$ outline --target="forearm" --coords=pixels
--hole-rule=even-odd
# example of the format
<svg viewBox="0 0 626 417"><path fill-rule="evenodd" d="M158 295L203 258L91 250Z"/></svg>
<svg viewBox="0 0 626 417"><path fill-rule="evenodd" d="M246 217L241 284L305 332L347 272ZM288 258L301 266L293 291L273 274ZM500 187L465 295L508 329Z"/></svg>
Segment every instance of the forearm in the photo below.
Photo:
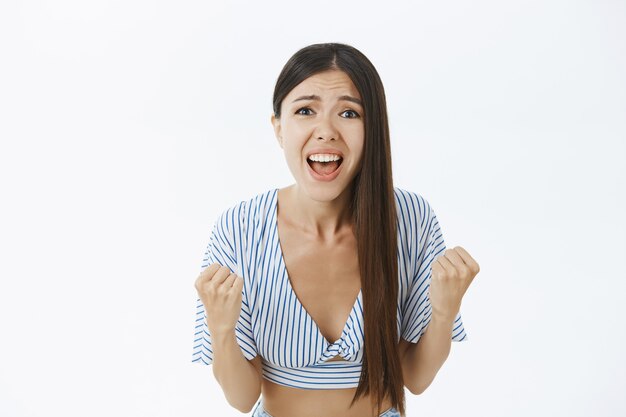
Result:
<svg viewBox="0 0 626 417"><path fill-rule="evenodd" d="M425 332L416 344L412 344L407 350L402 361L403 374L406 387L414 394L422 394L432 382L448 356L451 348L451 341L454 319L440 317L433 314Z"/></svg>
<svg viewBox="0 0 626 417"><path fill-rule="evenodd" d="M213 362L213 372L215 377L222 389L229 404L238 410L245 413L250 411L258 399L261 393L261 378L254 365L245 358L236 340L235 332L232 331L226 334L212 334Z"/></svg>

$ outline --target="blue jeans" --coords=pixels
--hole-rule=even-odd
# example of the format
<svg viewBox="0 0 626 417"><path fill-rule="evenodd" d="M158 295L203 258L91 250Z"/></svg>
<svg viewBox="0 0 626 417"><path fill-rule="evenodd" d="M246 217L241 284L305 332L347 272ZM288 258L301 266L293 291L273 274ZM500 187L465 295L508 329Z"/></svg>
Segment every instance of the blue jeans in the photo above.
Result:
<svg viewBox="0 0 626 417"><path fill-rule="evenodd" d="M263 409L262 400L259 400L253 411L252 417L273 417ZM401 417L400 413L393 407L381 413L379 417Z"/></svg>

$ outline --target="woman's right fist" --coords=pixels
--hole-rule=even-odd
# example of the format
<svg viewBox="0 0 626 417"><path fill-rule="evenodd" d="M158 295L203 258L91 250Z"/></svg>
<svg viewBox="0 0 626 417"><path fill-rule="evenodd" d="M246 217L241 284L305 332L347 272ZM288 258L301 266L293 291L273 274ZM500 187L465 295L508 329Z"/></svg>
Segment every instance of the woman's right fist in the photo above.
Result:
<svg viewBox="0 0 626 417"><path fill-rule="evenodd" d="M231 272L228 267L222 266L218 263L213 263L203 270L195 281L195 287L204 305L207 318L207 323L210 334L224 333L234 331L235 327L240 315L242 302L242 298L243 278Z"/></svg>

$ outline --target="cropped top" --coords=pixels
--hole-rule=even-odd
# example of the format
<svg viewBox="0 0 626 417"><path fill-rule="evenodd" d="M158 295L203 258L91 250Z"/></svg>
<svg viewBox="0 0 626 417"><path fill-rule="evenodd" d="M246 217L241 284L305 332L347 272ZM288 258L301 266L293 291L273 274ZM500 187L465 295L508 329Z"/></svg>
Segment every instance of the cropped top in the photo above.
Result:
<svg viewBox="0 0 626 417"><path fill-rule="evenodd" d="M263 377L277 384L304 389L332 389L357 387L361 371L364 339L362 293L359 292L339 339L331 343L324 338L316 324L298 299L290 283L280 246L277 227L277 189L272 189L229 207L220 214L213 226L201 267L201 271L216 261L244 279L241 313L235 328L236 340L245 358L249 360L261 355ZM431 276L431 262L446 249L438 219L429 203L419 194L394 187L397 212L398 275L397 341L401 338L416 344L429 324L432 311L428 294ZM196 307L192 362L208 366L214 360L203 302L198 298ZM454 322L452 341L466 341L467 335L459 312ZM328 360L338 355L345 360Z"/></svg>

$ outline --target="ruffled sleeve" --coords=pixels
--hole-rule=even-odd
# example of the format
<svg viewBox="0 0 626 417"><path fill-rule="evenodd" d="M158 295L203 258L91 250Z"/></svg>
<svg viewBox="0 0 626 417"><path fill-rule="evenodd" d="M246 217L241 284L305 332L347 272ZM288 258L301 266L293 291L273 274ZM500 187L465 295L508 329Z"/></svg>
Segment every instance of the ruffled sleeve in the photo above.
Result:
<svg viewBox="0 0 626 417"><path fill-rule="evenodd" d="M242 205L236 205L222 212L216 221L209 236L209 241L202 262L200 272L215 262L223 266L227 266L233 273L242 276L239 260L241 257L242 237L240 220L243 216L241 210L243 210ZM197 298L196 304L195 325L193 344L192 362L207 365L212 364L213 356L211 337L207 324L205 308L200 298ZM238 344L245 358L249 360L254 358L257 354L257 347L253 335L249 301L245 284L242 291L242 306L240 316L236 325L235 334Z"/></svg>
<svg viewBox="0 0 626 417"><path fill-rule="evenodd" d="M418 196L420 204L416 205L420 208L414 212L422 218L415 221L417 233L415 234L417 241L414 246L417 250L417 259L413 263L413 272L409 287L408 301L404 309L405 313L402 321L401 334L402 338L413 343L417 343L426 330L431 318L432 310L429 296L432 268L432 262L446 250L446 246L440 225L436 215L428 202L423 197ZM460 310L454 321L452 336L452 341L465 341L469 339L465 330Z"/></svg>

